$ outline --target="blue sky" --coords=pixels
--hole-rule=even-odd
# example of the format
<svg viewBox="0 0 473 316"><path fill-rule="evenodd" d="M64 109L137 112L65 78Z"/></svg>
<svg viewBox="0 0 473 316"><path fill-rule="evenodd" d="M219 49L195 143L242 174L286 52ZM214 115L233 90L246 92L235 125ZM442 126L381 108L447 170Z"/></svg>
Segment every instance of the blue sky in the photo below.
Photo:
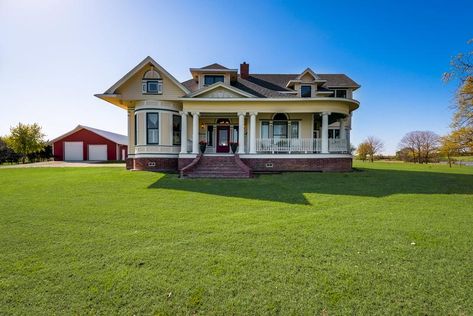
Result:
<svg viewBox="0 0 473 316"><path fill-rule="evenodd" d="M448 70L450 58L457 53L468 49L467 40L473 37L471 18L473 1L311 1L130 1L0 0L0 92L2 99L0 121L0 135L7 134L11 125L36 122L42 125L48 138L53 138L81 124L126 134L126 115L124 111L96 98L92 94L103 92L149 54L182 82L190 77L189 68L202 66L215 62L236 69L242 61L250 62L250 73L299 73L309 66L317 73L346 73L363 87L354 95L361 103L360 109L354 112L352 142L357 145L364 137L374 135L385 141L386 153L394 153L401 137L411 130L431 130L441 134L448 133L455 84L444 85L440 77Z"/></svg>

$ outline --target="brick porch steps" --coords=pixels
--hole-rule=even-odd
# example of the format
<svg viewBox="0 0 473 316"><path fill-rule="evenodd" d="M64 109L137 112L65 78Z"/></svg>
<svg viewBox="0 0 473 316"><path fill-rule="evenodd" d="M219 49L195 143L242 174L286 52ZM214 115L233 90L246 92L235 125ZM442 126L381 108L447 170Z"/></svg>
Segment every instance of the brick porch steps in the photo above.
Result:
<svg viewBox="0 0 473 316"><path fill-rule="evenodd" d="M199 156L189 165L181 169L181 177L196 178L251 178L251 171L240 159L238 155L234 156Z"/></svg>

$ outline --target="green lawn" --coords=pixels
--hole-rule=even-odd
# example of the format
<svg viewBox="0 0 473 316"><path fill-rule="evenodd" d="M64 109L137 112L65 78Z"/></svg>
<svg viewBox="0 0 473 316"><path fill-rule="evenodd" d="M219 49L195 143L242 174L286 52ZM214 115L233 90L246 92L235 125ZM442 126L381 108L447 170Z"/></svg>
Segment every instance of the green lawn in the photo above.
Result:
<svg viewBox="0 0 473 316"><path fill-rule="evenodd" d="M178 314L281 314L338 315L343 314L468 315L473 313L473 168L389 163L357 163L358 171L350 173L299 173L261 176L251 180L180 180L174 175L144 172L131 172L116 168L41 168L0 170L0 314L36 315L73 314L173 315Z"/></svg>

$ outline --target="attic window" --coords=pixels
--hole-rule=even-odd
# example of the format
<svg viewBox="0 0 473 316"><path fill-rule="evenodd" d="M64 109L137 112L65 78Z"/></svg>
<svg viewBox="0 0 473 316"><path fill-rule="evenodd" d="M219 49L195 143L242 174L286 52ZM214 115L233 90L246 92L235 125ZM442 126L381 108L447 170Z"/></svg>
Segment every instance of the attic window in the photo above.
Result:
<svg viewBox="0 0 473 316"><path fill-rule="evenodd" d="M144 75L142 81L142 93L145 94L162 94L162 80L159 73L153 68L150 69L152 70L147 71Z"/></svg>
<svg viewBox="0 0 473 316"><path fill-rule="evenodd" d="M224 76L222 75L205 75L204 78L204 85L211 85L218 82L224 82Z"/></svg>
<svg viewBox="0 0 473 316"><path fill-rule="evenodd" d="M311 96L311 86L306 85L302 85L304 86L301 86L301 97L306 98L310 98Z"/></svg>

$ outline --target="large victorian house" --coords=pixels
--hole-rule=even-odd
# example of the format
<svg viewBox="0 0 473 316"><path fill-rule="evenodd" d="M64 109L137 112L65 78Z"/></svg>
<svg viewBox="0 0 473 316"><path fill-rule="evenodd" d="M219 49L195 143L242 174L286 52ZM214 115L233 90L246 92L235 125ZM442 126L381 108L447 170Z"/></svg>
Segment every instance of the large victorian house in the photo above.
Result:
<svg viewBox="0 0 473 316"><path fill-rule="evenodd" d="M127 168L137 170L179 171L182 177L249 177L254 172L289 171L351 171L350 136L352 112L359 107L359 102L353 99L353 94L360 86L345 74L318 74L308 68L299 74L251 74L249 64L243 62L238 69L230 69L218 64L214 64L199 68L189 68L192 78L181 83L151 58L147 57L104 93L96 96L128 111L128 134L129 138Z"/></svg>

